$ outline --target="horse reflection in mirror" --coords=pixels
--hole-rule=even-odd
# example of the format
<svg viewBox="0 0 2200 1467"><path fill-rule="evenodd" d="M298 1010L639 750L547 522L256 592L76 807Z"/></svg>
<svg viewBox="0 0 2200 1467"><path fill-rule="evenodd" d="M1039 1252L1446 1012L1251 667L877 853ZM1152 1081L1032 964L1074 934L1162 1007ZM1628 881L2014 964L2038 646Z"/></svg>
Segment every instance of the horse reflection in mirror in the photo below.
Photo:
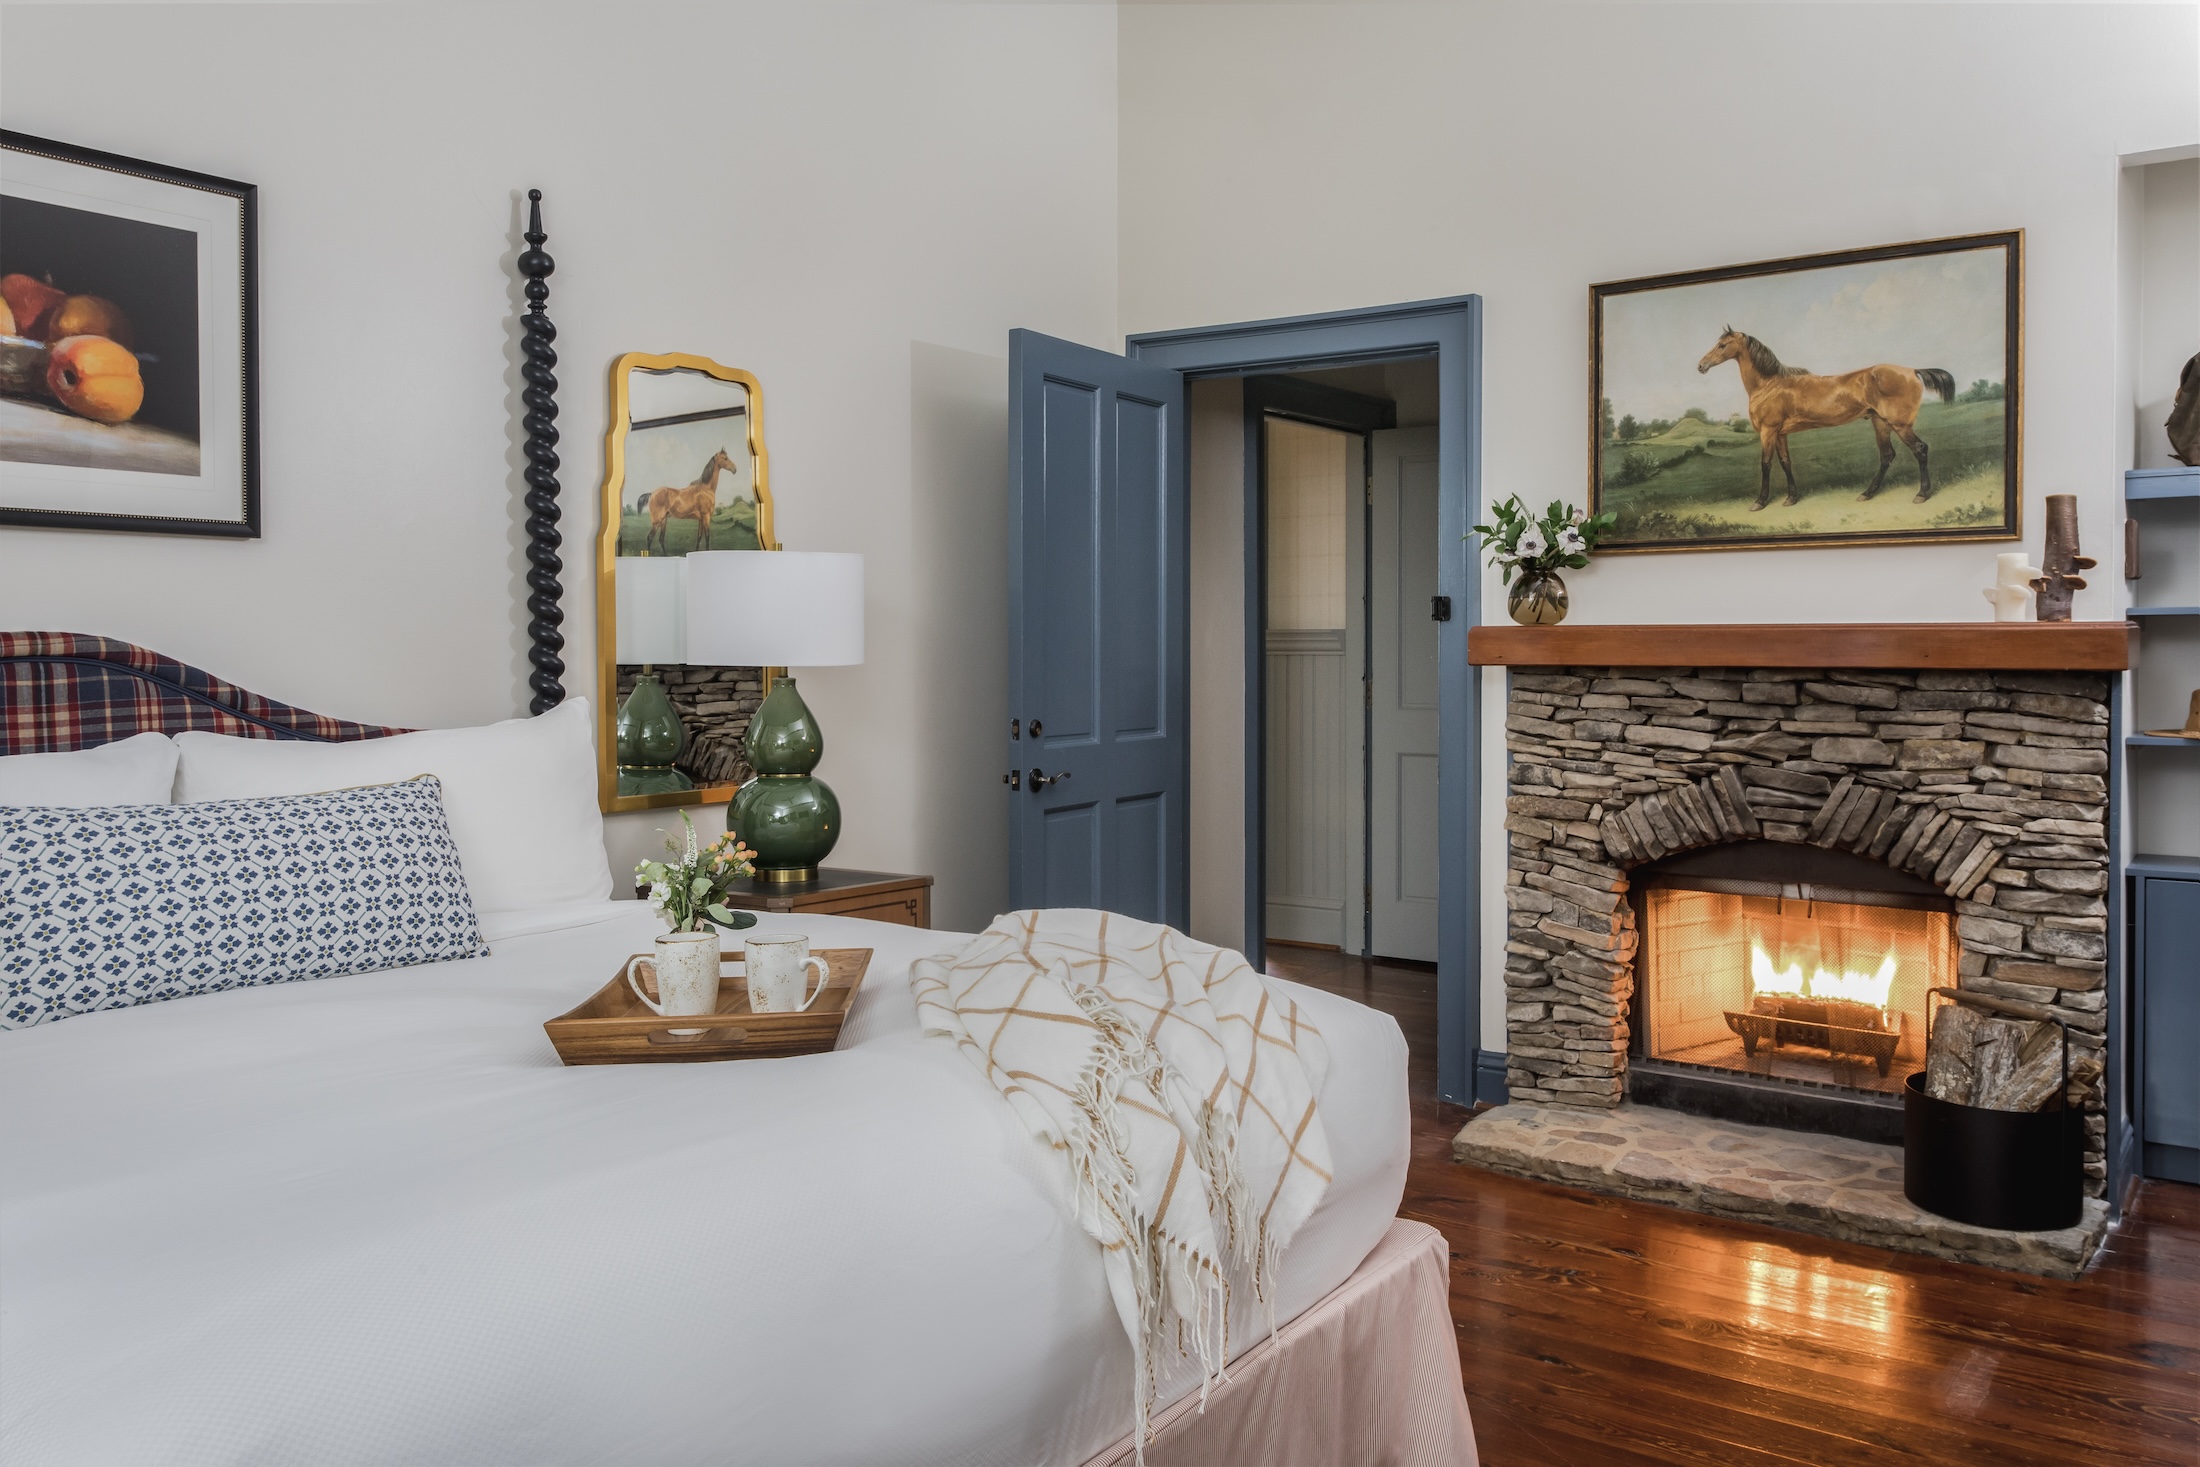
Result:
<svg viewBox="0 0 2200 1467"><path fill-rule="evenodd" d="M1921 483L1914 502L1929 500L1933 493L1926 443L1915 432L1915 422L1926 391L1938 392L1943 402L1953 402L1956 384L1948 370L1880 364L1839 375L1823 375L1784 365L1764 343L1729 326L1697 364L1701 374L1730 359L1737 363L1748 398L1749 418L1760 439L1760 490L1751 510L1763 510L1769 501L1771 463L1777 457L1787 482L1785 505L1796 505L1800 497L1787 440L1792 432L1839 426L1868 416L1878 442L1879 468L1860 498L1870 501L1882 488L1895 456L1892 439L1899 437L1917 460Z"/></svg>
<svg viewBox="0 0 2200 1467"><path fill-rule="evenodd" d="M709 550L716 507L716 481L721 472L738 472L736 464L722 448L712 456L696 481L683 488L660 487L647 497L650 522L644 553L670 553L666 543L669 520L690 519L697 524L697 539L692 549Z"/></svg>

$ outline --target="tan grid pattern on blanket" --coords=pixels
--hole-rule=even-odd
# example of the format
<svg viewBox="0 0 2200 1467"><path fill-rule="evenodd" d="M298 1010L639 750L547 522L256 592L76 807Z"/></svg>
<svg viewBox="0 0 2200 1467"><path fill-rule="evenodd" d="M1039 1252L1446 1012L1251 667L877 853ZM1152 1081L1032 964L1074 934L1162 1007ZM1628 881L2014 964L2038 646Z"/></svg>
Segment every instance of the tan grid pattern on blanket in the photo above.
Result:
<svg viewBox="0 0 2200 1467"><path fill-rule="evenodd" d="M1228 1355L1226 1322L1231 1278L1247 1281L1266 1300L1275 1257L1328 1187L1331 1163L1315 1100L1327 1066L1327 1046L1294 1002L1271 991L1240 954L1194 941L1180 932L1103 912L1055 909L1007 914L959 952L913 965L911 987L927 1032L953 1037L1033 1132L1063 1156L1078 1221L1100 1243L1111 1289L1150 1391L1156 1344L1174 1333L1216 1377Z"/></svg>

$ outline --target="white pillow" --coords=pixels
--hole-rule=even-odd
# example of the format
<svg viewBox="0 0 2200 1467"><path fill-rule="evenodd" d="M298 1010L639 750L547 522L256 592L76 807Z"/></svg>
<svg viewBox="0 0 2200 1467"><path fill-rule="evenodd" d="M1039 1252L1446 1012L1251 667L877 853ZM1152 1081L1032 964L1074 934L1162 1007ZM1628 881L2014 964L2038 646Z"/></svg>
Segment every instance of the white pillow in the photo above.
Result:
<svg viewBox="0 0 2200 1467"><path fill-rule="evenodd" d="M477 912L486 914L608 898L612 888L597 794L592 722L586 699L574 698L538 717L467 729L439 730L331 744L235 737L194 731L176 736L182 759L178 801L263 798L395 782L425 773L438 777L451 832Z"/></svg>
<svg viewBox="0 0 2200 1467"><path fill-rule="evenodd" d="M146 732L95 748L74 752L36 753L0 757L0 806L62 808L87 808L170 803L178 761L178 746L165 734Z"/></svg>

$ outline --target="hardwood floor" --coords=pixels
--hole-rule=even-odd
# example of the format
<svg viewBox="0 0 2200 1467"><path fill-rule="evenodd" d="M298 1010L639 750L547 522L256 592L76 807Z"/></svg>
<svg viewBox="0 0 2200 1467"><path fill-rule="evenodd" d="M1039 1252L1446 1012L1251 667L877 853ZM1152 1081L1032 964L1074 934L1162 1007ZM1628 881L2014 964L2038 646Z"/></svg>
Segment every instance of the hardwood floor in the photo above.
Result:
<svg viewBox="0 0 2200 1467"><path fill-rule="evenodd" d="M1634 1467L1638 1464L2030 1464L2192 1467L2200 1463L2200 1188L2150 1182L2085 1279L2067 1283L1909 1256L1482 1172L1450 1160L1449 1139L1469 1113L1433 1100L1434 974L1302 950L1271 949L1270 971L1359 999L1400 1018L1413 1055L1414 1152L1401 1213L1439 1227L1452 1248L1452 1309L1483 1462L1490 1467Z"/></svg>

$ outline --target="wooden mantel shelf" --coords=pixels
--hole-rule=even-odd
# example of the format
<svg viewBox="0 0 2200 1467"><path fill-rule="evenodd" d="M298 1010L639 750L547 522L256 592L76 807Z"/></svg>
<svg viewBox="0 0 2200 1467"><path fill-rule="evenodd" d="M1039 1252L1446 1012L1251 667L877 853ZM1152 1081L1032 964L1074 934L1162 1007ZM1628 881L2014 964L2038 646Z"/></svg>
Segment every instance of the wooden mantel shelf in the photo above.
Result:
<svg viewBox="0 0 2200 1467"><path fill-rule="evenodd" d="M2013 670L2122 670L2129 667L2134 623L2118 622L1877 624L1474 626L1468 632L1469 661L1471 665L1774 668L1840 668Z"/></svg>

